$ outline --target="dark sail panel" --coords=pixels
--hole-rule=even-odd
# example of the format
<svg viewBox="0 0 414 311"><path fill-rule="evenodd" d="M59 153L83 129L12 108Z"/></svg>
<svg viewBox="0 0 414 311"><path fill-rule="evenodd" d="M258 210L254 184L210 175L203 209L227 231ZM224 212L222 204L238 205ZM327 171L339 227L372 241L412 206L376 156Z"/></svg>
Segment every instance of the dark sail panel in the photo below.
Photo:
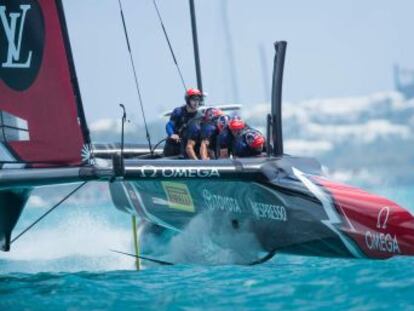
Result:
<svg viewBox="0 0 414 311"><path fill-rule="evenodd" d="M89 141L88 134L81 104L77 81L75 76L62 8L60 1L42 0L0 0L0 161L13 161L53 163L61 165L75 165L81 163L81 150L85 143Z"/></svg>

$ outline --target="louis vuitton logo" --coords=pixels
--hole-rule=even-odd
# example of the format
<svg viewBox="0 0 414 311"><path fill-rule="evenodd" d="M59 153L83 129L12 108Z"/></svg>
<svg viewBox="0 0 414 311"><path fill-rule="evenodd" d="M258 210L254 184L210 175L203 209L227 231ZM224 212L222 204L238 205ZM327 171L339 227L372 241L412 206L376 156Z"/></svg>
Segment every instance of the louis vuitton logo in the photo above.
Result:
<svg viewBox="0 0 414 311"><path fill-rule="evenodd" d="M43 7L53 7L53 1L23 0L0 0L0 85L4 84L11 89L18 91L22 91L26 90L34 83L42 65L42 61L45 47L45 20L43 14Z"/></svg>
<svg viewBox="0 0 414 311"><path fill-rule="evenodd" d="M7 40L8 44L7 55L6 61L0 65L4 68L30 68L31 64L32 56L33 51L29 50L27 55L21 55L22 41L24 33L24 27L26 19L27 12L31 9L31 5L25 4L24 6L23 4L19 6L21 12L10 12L7 14L6 10L6 6L0 6L0 20L4 30Z"/></svg>

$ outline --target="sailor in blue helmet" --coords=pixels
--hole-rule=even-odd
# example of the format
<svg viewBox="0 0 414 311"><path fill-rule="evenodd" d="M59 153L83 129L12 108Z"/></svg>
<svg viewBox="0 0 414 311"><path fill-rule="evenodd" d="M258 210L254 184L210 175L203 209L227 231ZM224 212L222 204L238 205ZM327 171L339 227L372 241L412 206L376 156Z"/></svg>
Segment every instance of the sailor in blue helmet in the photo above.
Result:
<svg viewBox="0 0 414 311"><path fill-rule="evenodd" d="M224 114L224 112L217 108L211 107L206 110L201 125L201 132L200 137L201 141L200 148L200 155L201 159L205 160L214 159L218 157L218 146L217 142L218 136L227 124L228 116Z"/></svg>
<svg viewBox="0 0 414 311"><path fill-rule="evenodd" d="M235 157L247 157L256 156L261 154L264 148L265 143L265 139L262 133L257 130L250 127L238 116L234 116L229 120L227 125L225 129L219 136L220 152L220 157L227 157L231 154Z"/></svg>
<svg viewBox="0 0 414 311"><path fill-rule="evenodd" d="M185 147L183 142L186 131L187 126L190 120L199 116L198 108L202 102L204 96L200 90L193 88L191 88L186 91L185 96L185 100L186 104L182 106L175 108L171 114L170 119L166 125L166 131L168 136L166 143L164 147L164 156L176 156L182 154Z"/></svg>

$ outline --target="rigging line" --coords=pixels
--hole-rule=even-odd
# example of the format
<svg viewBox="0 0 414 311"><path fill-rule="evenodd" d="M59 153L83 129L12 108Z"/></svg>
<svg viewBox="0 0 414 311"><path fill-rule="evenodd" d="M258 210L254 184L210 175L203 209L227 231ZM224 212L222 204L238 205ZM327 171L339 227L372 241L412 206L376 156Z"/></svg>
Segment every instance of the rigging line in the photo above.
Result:
<svg viewBox="0 0 414 311"><path fill-rule="evenodd" d="M161 140L156 144L155 144L153 148L152 153L154 153L154 152L158 146L164 142L167 142L165 141L169 138L165 138Z"/></svg>
<svg viewBox="0 0 414 311"><path fill-rule="evenodd" d="M137 255L120 251L111 249L109 250L114 253L120 254L138 259L146 260L152 262L157 263L161 265L175 265L175 263L174 263L153 258L140 255ZM265 256L254 261L243 265L250 266L252 266L262 264L268 261L274 257L276 253L276 251L272 251L265 255Z"/></svg>
<svg viewBox="0 0 414 311"><path fill-rule="evenodd" d="M139 86L136 69L133 57L128 34L122 5L121 0L118 0L121 16L124 32L126 40L127 46L129 52L130 60L132 66L135 84L137 92L144 123L146 133L146 137L148 142L149 148L149 150L152 150L152 146L149 132L144 109L143 104L141 93Z"/></svg>
<svg viewBox="0 0 414 311"><path fill-rule="evenodd" d="M182 84L185 92L187 89L182 73L182 72L178 63L174 52L168 35L161 16L156 0L153 0L153 3L159 19L164 35L168 45L170 51L174 62L178 71Z"/></svg>
<svg viewBox="0 0 414 311"><path fill-rule="evenodd" d="M110 251L115 253L120 254L138 259L146 260L152 262L157 263L161 265L174 265L174 263L169 262L161 260L148 257L140 255L136 255L120 251L114 250L110 250Z"/></svg>
<svg viewBox="0 0 414 311"><path fill-rule="evenodd" d="M30 225L14 238L11 240L10 244L12 244L32 228L49 214L63 203L69 198L76 192L86 184L88 183L86 182L84 182L78 186L68 194L51 208L45 213Z"/></svg>

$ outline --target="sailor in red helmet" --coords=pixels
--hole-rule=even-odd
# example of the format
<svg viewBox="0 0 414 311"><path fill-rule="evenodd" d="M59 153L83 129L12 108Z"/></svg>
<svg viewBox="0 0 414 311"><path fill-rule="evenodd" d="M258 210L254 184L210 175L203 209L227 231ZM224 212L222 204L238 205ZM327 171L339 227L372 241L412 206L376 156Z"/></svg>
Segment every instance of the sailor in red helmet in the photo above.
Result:
<svg viewBox="0 0 414 311"><path fill-rule="evenodd" d="M260 155L263 151L265 143L265 139L262 133L257 130L250 127L238 116L233 116L228 122L226 129L221 133L219 137L220 149L220 157L227 157L231 154L236 157L248 157Z"/></svg>
<svg viewBox="0 0 414 311"><path fill-rule="evenodd" d="M265 143L265 138L263 134L257 130L252 128L247 128L235 141L235 145L233 148L233 152L234 156L239 157L249 157L261 155L264 149Z"/></svg>
<svg viewBox="0 0 414 311"><path fill-rule="evenodd" d="M226 116L222 110L214 107L210 107L205 110L203 119L201 124L200 137L201 141L200 148L200 156L202 160L208 160L212 158L217 158L218 156L217 152L218 148L216 146L218 136L227 124L228 116Z"/></svg>
<svg viewBox="0 0 414 311"><path fill-rule="evenodd" d="M197 118L201 116L198 109L203 100L204 96L201 91L195 88L191 88L186 91L185 96L185 100L186 104L182 106L175 108L171 114L170 119L166 125L166 130L168 137L166 143L164 147L164 156L176 156L182 154L186 148L184 140L185 138L185 133L190 120Z"/></svg>

